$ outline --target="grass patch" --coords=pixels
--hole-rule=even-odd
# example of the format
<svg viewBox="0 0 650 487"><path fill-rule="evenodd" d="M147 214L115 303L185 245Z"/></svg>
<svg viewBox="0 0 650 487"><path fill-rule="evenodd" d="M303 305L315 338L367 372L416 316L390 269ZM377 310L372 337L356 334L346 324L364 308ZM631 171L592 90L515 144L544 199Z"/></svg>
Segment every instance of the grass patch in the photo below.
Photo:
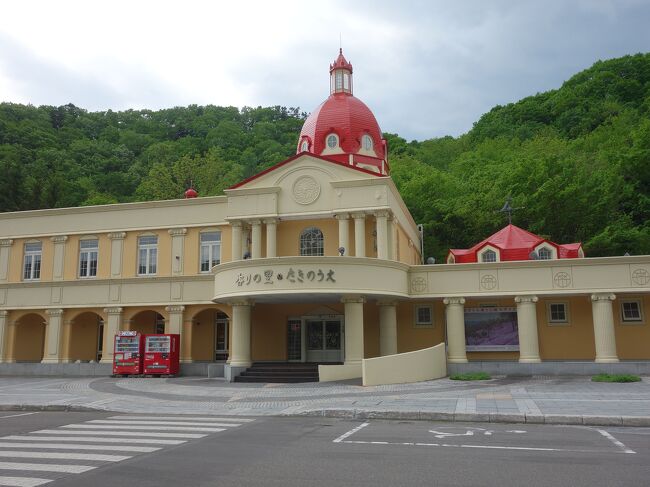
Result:
<svg viewBox="0 0 650 487"><path fill-rule="evenodd" d="M622 383L637 382L641 381L641 377L631 374L599 374L592 377L592 381L597 382L613 382Z"/></svg>
<svg viewBox="0 0 650 487"><path fill-rule="evenodd" d="M470 381L481 380L487 380L491 379L490 373L482 372L474 372L472 373L466 373L454 374L450 376L450 380Z"/></svg>

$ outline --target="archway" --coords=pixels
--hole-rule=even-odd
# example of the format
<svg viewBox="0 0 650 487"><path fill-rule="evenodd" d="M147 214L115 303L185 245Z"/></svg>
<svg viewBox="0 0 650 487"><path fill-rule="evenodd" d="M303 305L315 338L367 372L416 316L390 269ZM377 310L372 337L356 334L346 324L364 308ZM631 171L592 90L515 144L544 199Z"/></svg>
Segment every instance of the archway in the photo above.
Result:
<svg viewBox="0 0 650 487"><path fill-rule="evenodd" d="M136 313L130 320L129 330L140 332L142 334L160 334L165 333L165 319L161 314L154 310L147 310Z"/></svg>
<svg viewBox="0 0 650 487"><path fill-rule="evenodd" d="M227 360L230 348L230 317L220 309L210 308L199 312L193 317L192 342L191 354L193 361L206 361L210 362Z"/></svg>
<svg viewBox="0 0 650 487"><path fill-rule="evenodd" d="M14 334L13 353L13 359L17 362L40 362L43 360L46 332L46 321L43 316L36 313L29 313L20 317L16 322Z"/></svg>
<svg viewBox="0 0 650 487"><path fill-rule="evenodd" d="M79 361L97 361L101 360L103 345L103 338L104 322L101 316L94 312L82 312L73 319L69 330L67 354L67 359L72 362Z"/></svg>

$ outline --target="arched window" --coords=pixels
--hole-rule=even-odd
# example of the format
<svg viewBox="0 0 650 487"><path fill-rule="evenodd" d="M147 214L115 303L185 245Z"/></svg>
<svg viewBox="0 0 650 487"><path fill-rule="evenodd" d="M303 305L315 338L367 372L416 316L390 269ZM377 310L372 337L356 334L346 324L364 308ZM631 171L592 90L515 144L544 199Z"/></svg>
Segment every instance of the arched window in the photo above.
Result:
<svg viewBox="0 0 650 487"><path fill-rule="evenodd" d="M302 142L301 147L301 151L303 152L307 152L309 149L309 144L306 140Z"/></svg>
<svg viewBox="0 0 650 487"><path fill-rule="evenodd" d="M367 134L364 134L362 138L362 144L364 149L369 151L373 149L373 141L371 137Z"/></svg>
<svg viewBox="0 0 650 487"><path fill-rule="evenodd" d="M549 260L553 258L553 252L547 247L540 247L537 251L540 260Z"/></svg>
<svg viewBox="0 0 650 487"><path fill-rule="evenodd" d="M323 233L317 228L313 227L309 227L302 232L300 238L300 256L323 256L324 254Z"/></svg>
<svg viewBox="0 0 650 487"><path fill-rule="evenodd" d="M487 250L481 254L481 261L484 262L496 262L497 260L497 256L495 251L490 249Z"/></svg>
<svg viewBox="0 0 650 487"><path fill-rule="evenodd" d="M328 135L326 140L327 144L328 149L333 149L337 147L338 145L338 136L335 134L331 134L329 135Z"/></svg>

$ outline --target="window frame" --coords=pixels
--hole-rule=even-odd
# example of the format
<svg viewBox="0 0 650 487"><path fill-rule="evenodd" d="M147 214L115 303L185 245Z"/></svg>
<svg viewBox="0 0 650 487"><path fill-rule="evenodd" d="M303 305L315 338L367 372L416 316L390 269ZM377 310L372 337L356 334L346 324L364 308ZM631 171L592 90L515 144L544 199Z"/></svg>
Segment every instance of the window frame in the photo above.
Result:
<svg viewBox="0 0 650 487"><path fill-rule="evenodd" d="M79 249L78 272L77 274L80 279L89 279L96 278L97 276L99 257L99 238L84 238L79 240ZM90 256L94 251L95 255L95 261L94 274L90 276L90 271L92 268ZM81 247L84 242L96 242L96 247L85 249ZM83 257L87 253L86 262L86 275L82 275L82 264L84 261Z"/></svg>
<svg viewBox="0 0 650 487"><path fill-rule="evenodd" d="M478 251L477 256L477 261L480 263L484 263L488 264L495 263L500 261L500 254L498 249L490 245L489 245ZM483 261L483 257L490 252L494 253L495 257L495 261Z"/></svg>
<svg viewBox="0 0 650 487"><path fill-rule="evenodd" d="M40 281L41 277L43 254L43 242L39 240L32 240L30 241L26 241L23 248L24 252L22 270L22 280L31 282L34 281ZM28 246L36 244L40 246L38 250L28 250ZM26 276L28 259L30 261L29 266L29 276ZM34 266L35 261L39 264Z"/></svg>
<svg viewBox="0 0 650 487"><path fill-rule="evenodd" d="M142 235L139 235L137 241L137 275L142 277L153 276L157 275L158 248L159 238L157 234L146 234ZM145 265L146 270L144 273L140 272L142 266L141 259L141 251L146 250ZM155 244L151 243L147 243L143 244L141 241L145 238L152 238L152 237L156 239ZM152 273L151 256L153 250L155 257L153 264L153 271Z"/></svg>
<svg viewBox="0 0 650 487"><path fill-rule="evenodd" d="M221 264L221 258L222 236L220 230L205 229L200 232L199 237L199 273L210 273L213 266ZM208 248L208 263L211 264L215 261L217 262L213 265L209 265L207 270L203 270L203 250L204 246ZM219 235L217 240L205 242L202 241L203 236L209 234L215 234ZM214 259L213 251L213 247L217 247L217 259Z"/></svg>
<svg viewBox="0 0 650 487"><path fill-rule="evenodd" d="M641 325L645 324L645 319L643 305L643 300L640 298L625 298L620 300L619 310L620 322L623 325ZM630 303L635 303L638 307L639 319L626 319L624 311L624 305Z"/></svg>
<svg viewBox="0 0 650 487"><path fill-rule="evenodd" d="M329 132L331 133L327 134L325 142L326 150L334 150L338 148L339 148L340 144L339 138L337 134L333 132ZM329 139L334 136L335 141L335 145L330 147L329 143Z"/></svg>
<svg viewBox="0 0 650 487"><path fill-rule="evenodd" d="M558 255L557 248L546 241L543 241L534 248L534 250L540 257L540 250L545 249L549 252L549 259L544 259L540 258L537 260L558 260Z"/></svg>
<svg viewBox="0 0 650 487"><path fill-rule="evenodd" d="M315 226L311 226L303 229L300 234L299 241L299 256L324 256L324 235L321 229ZM313 231L317 232L320 238L319 245L317 244L316 250L321 252L319 253L303 253L303 249L304 250L308 248L303 246L306 241L307 233Z"/></svg>
<svg viewBox="0 0 650 487"><path fill-rule="evenodd" d="M362 136L362 146L363 150L368 151L373 151L374 149L374 141L372 137L368 134L367 133Z"/></svg>
<svg viewBox="0 0 650 487"><path fill-rule="evenodd" d="M570 317L570 309L568 301L554 301L556 300L546 302L546 312L547 324L550 326L569 326L571 318ZM553 319L552 317L553 315L552 306L561 304L564 308L565 319L561 320Z"/></svg>
<svg viewBox="0 0 650 487"><path fill-rule="evenodd" d="M432 304L414 304L414 328L433 328L434 324L434 310ZM419 313L420 309L427 309L429 313L429 321L421 321Z"/></svg>

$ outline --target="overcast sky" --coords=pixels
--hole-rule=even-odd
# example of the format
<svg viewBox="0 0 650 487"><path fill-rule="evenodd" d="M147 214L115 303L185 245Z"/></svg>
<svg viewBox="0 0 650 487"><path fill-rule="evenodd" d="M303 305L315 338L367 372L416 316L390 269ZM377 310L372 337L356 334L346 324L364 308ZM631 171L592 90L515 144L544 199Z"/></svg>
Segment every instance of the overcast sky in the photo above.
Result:
<svg viewBox="0 0 650 487"><path fill-rule="evenodd" d="M230 1L42 1L4 1L0 10L0 101L55 105L70 103L91 110L142 108L156 109L178 105L205 104L244 106L273 105L298 106L309 113L329 94L328 65L337 55L341 35L344 53L354 66L355 94L372 109L384 131L419 140L446 135L460 135L494 105L512 102L537 92L559 87L564 80L598 60L650 50L650 0L418 1Z"/></svg>

